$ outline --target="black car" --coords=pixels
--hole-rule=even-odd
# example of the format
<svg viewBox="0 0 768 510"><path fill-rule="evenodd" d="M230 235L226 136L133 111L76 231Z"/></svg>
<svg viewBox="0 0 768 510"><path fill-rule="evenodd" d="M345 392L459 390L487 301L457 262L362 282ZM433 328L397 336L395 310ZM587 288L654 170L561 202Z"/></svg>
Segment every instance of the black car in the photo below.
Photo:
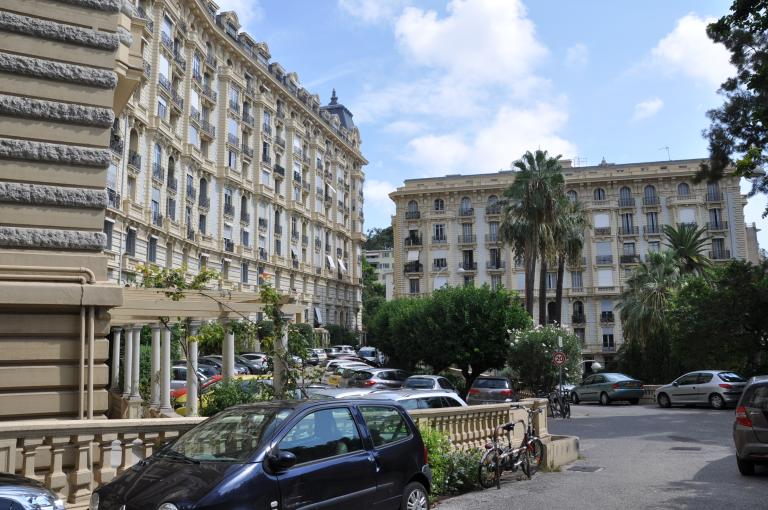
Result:
<svg viewBox="0 0 768 510"><path fill-rule="evenodd" d="M65 510L65 503L41 483L31 479L11 474L4 473L0 473L0 510L36 510L40 509L61 510Z"/></svg>
<svg viewBox="0 0 768 510"><path fill-rule="evenodd" d="M403 408L394 402L351 400L318 401L273 401L232 407L203 422L94 493L90 509L116 510L261 509L327 508L357 510L366 508L427 510L431 476L425 448L417 428Z"/></svg>

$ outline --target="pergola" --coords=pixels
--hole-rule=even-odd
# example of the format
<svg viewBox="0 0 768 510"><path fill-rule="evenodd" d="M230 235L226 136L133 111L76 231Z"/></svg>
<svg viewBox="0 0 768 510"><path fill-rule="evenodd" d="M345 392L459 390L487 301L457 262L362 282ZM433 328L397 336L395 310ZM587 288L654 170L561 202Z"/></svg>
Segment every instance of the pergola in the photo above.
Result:
<svg viewBox="0 0 768 510"><path fill-rule="evenodd" d="M152 376L150 406L163 414L173 414L170 397L171 359L171 325L184 322L189 325L188 335L195 335L202 324L209 321L229 322L252 319L264 310L264 306L255 293L213 290L187 290L176 301L168 289L123 288L123 305L110 310L113 336L111 384L113 388L118 388L121 361L124 367L122 397L135 404L142 403L139 391L140 369L140 333L143 326L149 325L152 333L151 372ZM198 412L197 391L197 361L198 347L196 342L190 342L187 348L187 416L196 416ZM225 330L225 339L222 347L223 377L228 378L234 376L235 334L229 330ZM305 308L289 296L282 300L281 312L291 320L301 322ZM123 330L126 344L122 361L120 355Z"/></svg>

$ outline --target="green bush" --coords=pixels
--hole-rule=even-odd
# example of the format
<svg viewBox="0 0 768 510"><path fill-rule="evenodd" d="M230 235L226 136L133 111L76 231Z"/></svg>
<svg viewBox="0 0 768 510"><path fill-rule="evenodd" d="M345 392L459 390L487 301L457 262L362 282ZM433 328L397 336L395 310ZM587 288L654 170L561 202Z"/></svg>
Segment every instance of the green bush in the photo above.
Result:
<svg viewBox="0 0 768 510"><path fill-rule="evenodd" d="M357 347L358 343L358 337L356 333L342 326L333 324L325 325L325 329L329 332L330 345L350 345L353 347Z"/></svg>
<svg viewBox="0 0 768 510"><path fill-rule="evenodd" d="M444 495L464 493L475 489L478 484L478 467L482 451L475 449L466 451L454 450L452 446L448 435L438 430L430 428L423 428L420 433L427 449L429 464L432 470L432 497Z"/></svg>
<svg viewBox="0 0 768 510"><path fill-rule="evenodd" d="M448 471L450 467L449 462L449 456L452 448L449 436L441 431L432 428L424 427L420 432L428 454L428 461L432 471L432 494L437 495L444 494L445 482Z"/></svg>
<svg viewBox="0 0 768 510"><path fill-rule="evenodd" d="M479 470L478 468L483 451L478 449L470 450L458 450L451 452L448 456L448 463L450 467L446 475L444 483L445 494L459 494L471 491L478 487L479 483Z"/></svg>
<svg viewBox="0 0 768 510"><path fill-rule="evenodd" d="M250 381L246 384L238 380L233 380L229 381L223 381L215 385L214 389L205 395L202 400L201 416L212 416L225 409L231 406L259 401L270 400L274 398L274 393L271 386L265 384L257 380Z"/></svg>

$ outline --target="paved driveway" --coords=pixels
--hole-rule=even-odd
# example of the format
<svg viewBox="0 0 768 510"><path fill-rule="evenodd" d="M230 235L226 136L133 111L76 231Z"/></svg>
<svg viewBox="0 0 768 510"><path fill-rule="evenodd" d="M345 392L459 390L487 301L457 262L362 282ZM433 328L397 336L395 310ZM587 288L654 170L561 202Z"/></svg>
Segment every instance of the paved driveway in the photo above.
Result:
<svg viewBox="0 0 768 510"><path fill-rule="evenodd" d="M582 459L556 473L539 473L530 480L513 481L514 475L508 472L503 479L501 490L490 489L450 499L440 504L438 510L473 509L493 510L524 509L657 509L680 508L698 509L725 508L729 510L768 508L768 468L759 469L755 477L742 477L737 471L731 437L733 410L721 411L691 408L660 409L655 406L635 406L614 404L609 406L589 405L572 406L573 419L569 420L550 420L550 430L556 434L579 436Z"/></svg>

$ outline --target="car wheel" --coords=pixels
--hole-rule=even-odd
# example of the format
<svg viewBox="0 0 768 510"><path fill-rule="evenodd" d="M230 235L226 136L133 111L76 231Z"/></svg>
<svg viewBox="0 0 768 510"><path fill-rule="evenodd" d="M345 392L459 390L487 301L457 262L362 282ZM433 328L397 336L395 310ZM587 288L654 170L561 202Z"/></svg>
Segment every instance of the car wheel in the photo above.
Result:
<svg viewBox="0 0 768 510"><path fill-rule="evenodd" d="M578 405L580 404L580 400L577 393L576 392L572 392L571 397L572 402L576 405Z"/></svg>
<svg viewBox="0 0 768 510"><path fill-rule="evenodd" d="M709 398L709 402L711 407L716 410L720 410L725 409L726 405L724 398L719 394L712 394Z"/></svg>
<svg viewBox="0 0 768 510"><path fill-rule="evenodd" d="M738 469L741 475L745 476L749 476L754 475L755 470L755 466L754 462L752 462L738 458L738 456L736 457Z"/></svg>
<svg viewBox="0 0 768 510"><path fill-rule="evenodd" d="M425 488L420 482L412 482L406 486L403 495L401 507L401 510L429 510L429 499Z"/></svg>
<svg viewBox="0 0 768 510"><path fill-rule="evenodd" d="M666 393L662 393L658 395L657 400L658 405L663 408L667 408L671 407L671 401L669 397Z"/></svg>
<svg viewBox="0 0 768 510"><path fill-rule="evenodd" d="M629 399L630 404L634 405L638 405L640 400L639 398L631 398L633 399Z"/></svg>
<svg viewBox="0 0 768 510"><path fill-rule="evenodd" d="M600 396L600 404L604 406L605 406L609 405L611 401L607 393L603 392Z"/></svg>

